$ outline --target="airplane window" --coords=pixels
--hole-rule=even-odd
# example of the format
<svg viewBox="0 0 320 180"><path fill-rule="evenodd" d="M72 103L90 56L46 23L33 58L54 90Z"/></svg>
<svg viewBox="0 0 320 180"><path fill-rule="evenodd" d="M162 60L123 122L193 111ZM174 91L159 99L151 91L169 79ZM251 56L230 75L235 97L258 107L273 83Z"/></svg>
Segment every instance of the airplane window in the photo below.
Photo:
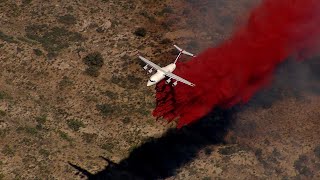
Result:
<svg viewBox="0 0 320 180"><path fill-rule="evenodd" d="M153 82L154 82L156 81L150 80L148 81Z"/></svg>

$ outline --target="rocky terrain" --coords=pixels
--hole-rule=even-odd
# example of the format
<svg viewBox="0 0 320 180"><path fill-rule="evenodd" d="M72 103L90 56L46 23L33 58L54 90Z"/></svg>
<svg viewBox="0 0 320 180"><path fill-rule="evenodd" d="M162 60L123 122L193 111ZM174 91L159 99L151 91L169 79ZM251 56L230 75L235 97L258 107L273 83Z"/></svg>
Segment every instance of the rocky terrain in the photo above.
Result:
<svg viewBox="0 0 320 180"><path fill-rule="evenodd" d="M136 178L194 179L320 179L320 118L319 63L318 59L307 61L300 64L293 62L283 65L277 73L276 79L271 88L261 92L247 105L236 108L227 112L215 112L194 125L176 131L174 123L167 124L161 121L155 121L151 114L154 107L154 88L146 88L147 77L136 55L141 54L160 65L165 65L173 60L176 53L173 49L173 43L185 48L194 53L199 53L207 47L213 47L230 36L233 27L245 22L248 11L259 0L185 0L177 1L165 0L161 1L153 0L88 0L80 1L0 0L0 164L0 179L80 179L84 177L118 177L122 174Z"/></svg>

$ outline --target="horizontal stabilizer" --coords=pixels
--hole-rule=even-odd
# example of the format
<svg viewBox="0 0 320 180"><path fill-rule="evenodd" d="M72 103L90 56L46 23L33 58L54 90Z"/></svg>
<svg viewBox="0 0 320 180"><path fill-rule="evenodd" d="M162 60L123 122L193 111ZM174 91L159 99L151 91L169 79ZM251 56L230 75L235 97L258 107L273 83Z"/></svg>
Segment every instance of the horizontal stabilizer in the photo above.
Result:
<svg viewBox="0 0 320 180"><path fill-rule="evenodd" d="M194 57L195 57L193 54L186 51L182 49L176 45L173 46L180 51L182 53L186 55L188 55Z"/></svg>

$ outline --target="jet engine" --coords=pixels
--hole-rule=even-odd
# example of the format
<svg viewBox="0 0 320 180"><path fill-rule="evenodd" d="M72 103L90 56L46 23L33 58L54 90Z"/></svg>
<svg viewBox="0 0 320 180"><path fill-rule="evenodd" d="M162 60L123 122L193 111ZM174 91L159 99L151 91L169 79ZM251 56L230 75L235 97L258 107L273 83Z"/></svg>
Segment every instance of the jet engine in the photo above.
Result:
<svg viewBox="0 0 320 180"><path fill-rule="evenodd" d="M148 65L145 65L143 68L145 71L148 67Z"/></svg>
<svg viewBox="0 0 320 180"><path fill-rule="evenodd" d="M166 80L166 84L169 84L171 82L171 78L170 78Z"/></svg>
<svg viewBox="0 0 320 180"><path fill-rule="evenodd" d="M152 67L151 69L147 72L152 73L153 69Z"/></svg>
<svg viewBox="0 0 320 180"><path fill-rule="evenodd" d="M177 81L175 81L172 85L172 87L175 87L177 85Z"/></svg>

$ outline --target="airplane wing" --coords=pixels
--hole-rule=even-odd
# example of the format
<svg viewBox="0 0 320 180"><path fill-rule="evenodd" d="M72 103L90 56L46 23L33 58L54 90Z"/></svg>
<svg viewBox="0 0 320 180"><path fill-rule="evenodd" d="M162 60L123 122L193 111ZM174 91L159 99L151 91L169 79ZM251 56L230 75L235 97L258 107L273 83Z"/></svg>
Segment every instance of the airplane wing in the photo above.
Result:
<svg viewBox="0 0 320 180"><path fill-rule="evenodd" d="M196 85L192 83L174 74L169 72L165 72L165 75L171 78L183 83L193 87Z"/></svg>
<svg viewBox="0 0 320 180"><path fill-rule="evenodd" d="M167 76L178 81L188 85L190 86L194 86L196 85L192 83L172 73L165 71L160 67L147 59L141 56L139 56L140 59L153 68L158 70L162 72Z"/></svg>
<svg viewBox="0 0 320 180"><path fill-rule="evenodd" d="M164 69L163 71L161 67L157 65L145 58L141 56L139 56L140 59L153 68L161 71L165 73Z"/></svg>

